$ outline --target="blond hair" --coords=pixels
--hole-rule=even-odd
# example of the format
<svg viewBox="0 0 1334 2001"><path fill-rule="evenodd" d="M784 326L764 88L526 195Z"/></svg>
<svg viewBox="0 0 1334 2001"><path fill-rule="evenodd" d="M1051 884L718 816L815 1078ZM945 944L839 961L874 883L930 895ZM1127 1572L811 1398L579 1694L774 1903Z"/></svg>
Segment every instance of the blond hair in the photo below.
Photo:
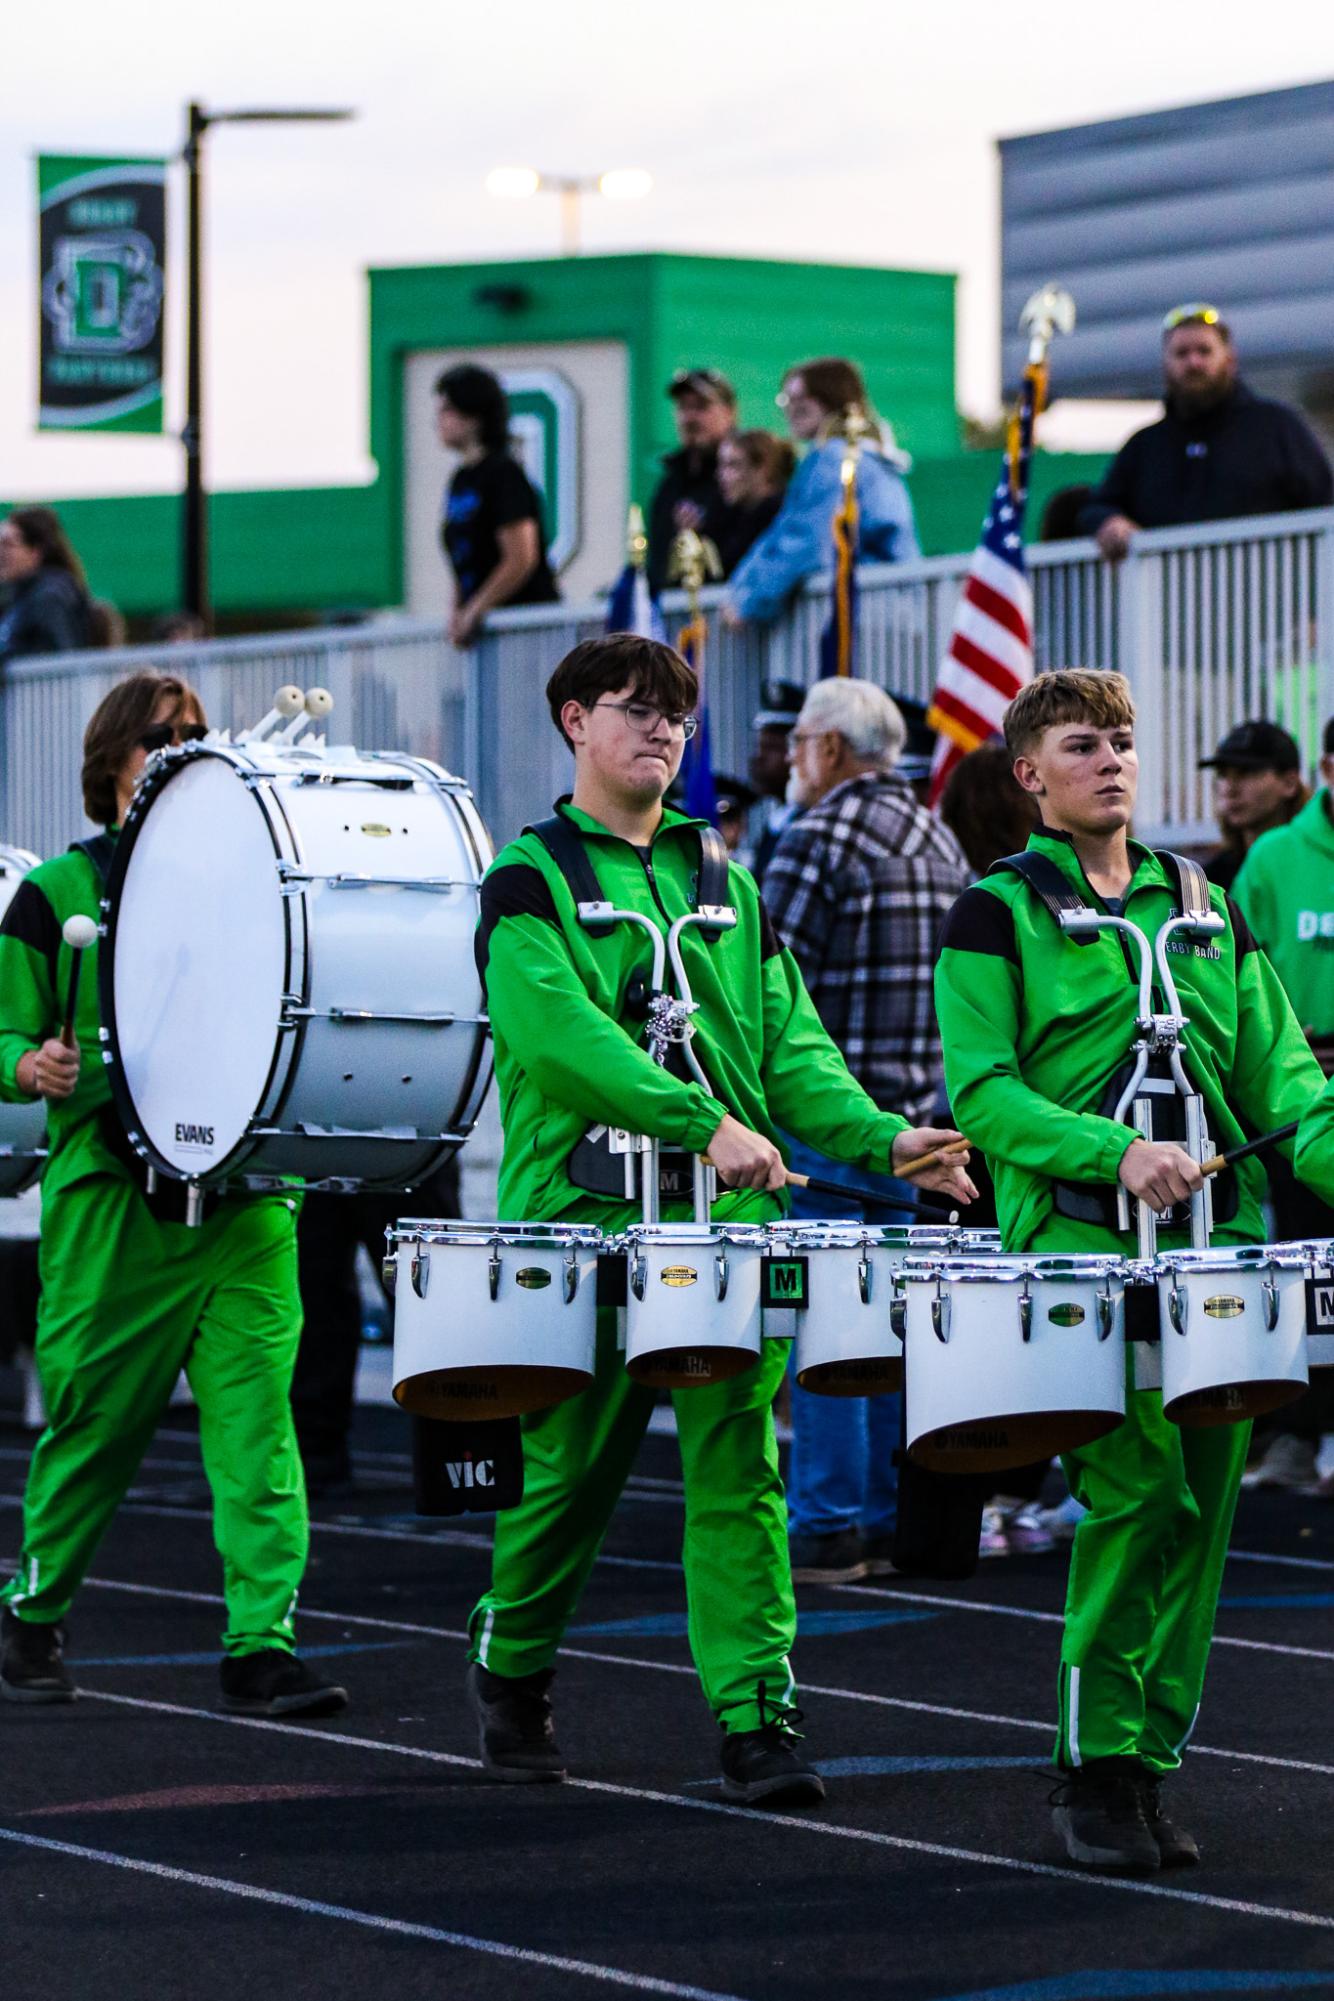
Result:
<svg viewBox="0 0 1334 2001"><path fill-rule="evenodd" d="M1129 683L1121 673L1100 670L1068 669L1039 674L1010 702L1003 719L1005 743L1012 757L1029 754L1049 727L1081 722L1102 729L1131 726L1136 716Z"/></svg>

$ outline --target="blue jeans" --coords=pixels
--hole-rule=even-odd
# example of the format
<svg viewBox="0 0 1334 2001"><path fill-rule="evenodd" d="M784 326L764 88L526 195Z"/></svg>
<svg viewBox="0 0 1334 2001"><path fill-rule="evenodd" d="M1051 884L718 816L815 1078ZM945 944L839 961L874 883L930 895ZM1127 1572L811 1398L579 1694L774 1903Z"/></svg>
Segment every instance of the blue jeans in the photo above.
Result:
<svg viewBox="0 0 1334 2001"><path fill-rule="evenodd" d="M787 1485L790 1535L824 1535L855 1528L874 1538L893 1534L897 1509L897 1473L893 1457L900 1444L900 1396L896 1394L867 1398L836 1398L812 1394L796 1383L793 1357L790 1365L793 1433ZM891 1198L913 1199L909 1184L831 1160L796 1141L790 1141L791 1170L846 1184L873 1188ZM870 1209L798 1188L792 1192L792 1213L799 1220L838 1218L892 1224L913 1221L912 1209Z"/></svg>

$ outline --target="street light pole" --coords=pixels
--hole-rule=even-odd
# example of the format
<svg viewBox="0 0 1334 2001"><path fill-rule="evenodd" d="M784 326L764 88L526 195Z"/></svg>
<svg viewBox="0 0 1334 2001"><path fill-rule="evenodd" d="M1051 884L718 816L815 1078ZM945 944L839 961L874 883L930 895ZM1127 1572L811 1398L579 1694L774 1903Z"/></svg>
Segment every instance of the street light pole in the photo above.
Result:
<svg viewBox="0 0 1334 2001"><path fill-rule="evenodd" d="M183 506L183 532L182 601L184 609L199 619L207 632L210 622L207 508L203 472L202 403L202 162L203 140L209 121L198 102L188 105L184 157L187 173L187 278L186 411L182 439L185 455L185 484Z"/></svg>
<svg viewBox="0 0 1334 2001"><path fill-rule="evenodd" d="M342 121L354 115L349 109L248 109L210 113L195 101L187 106L186 142L182 153L187 172L187 304L186 411L182 439L185 456L185 480L182 517L182 605L209 629L211 622L207 494L204 476L203 390L204 386L202 274L203 142L209 127L222 123L277 123Z"/></svg>

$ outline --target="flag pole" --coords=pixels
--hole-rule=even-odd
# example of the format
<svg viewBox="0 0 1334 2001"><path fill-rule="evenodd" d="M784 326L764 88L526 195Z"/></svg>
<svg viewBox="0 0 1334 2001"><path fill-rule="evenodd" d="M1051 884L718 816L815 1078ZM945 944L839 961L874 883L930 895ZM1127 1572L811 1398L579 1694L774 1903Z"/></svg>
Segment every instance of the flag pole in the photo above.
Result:
<svg viewBox="0 0 1334 2001"><path fill-rule="evenodd" d="M684 768L686 807L691 815L717 824L717 810L712 766L705 672L706 621L700 607L699 592L710 579L721 577L722 567L715 545L692 529L684 529L674 538L669 563L669 575L687 594L689 620L677 636L677 648L695 671L699 685L697 736L686 744Z"/></svg>
<svg viewBox="0 0 1334 2001"><path fill-rule="evenodd" d="M642 507L637 503L632 503L628 509L627 530L627 561L636 572L644 572L647 562L648 544Z"/></svg>
<svg viewBox="0 0 1334 2001"><path fill-rule="evenodd" d="M857 404L846 405L839 428L845 443L840 466L840 501L833 520L835 555L832 613L833 671L839 678L852 674L855 636L855 568L859 516L856 489L857 473L862 444L873 428L863 408Z"/></svg>

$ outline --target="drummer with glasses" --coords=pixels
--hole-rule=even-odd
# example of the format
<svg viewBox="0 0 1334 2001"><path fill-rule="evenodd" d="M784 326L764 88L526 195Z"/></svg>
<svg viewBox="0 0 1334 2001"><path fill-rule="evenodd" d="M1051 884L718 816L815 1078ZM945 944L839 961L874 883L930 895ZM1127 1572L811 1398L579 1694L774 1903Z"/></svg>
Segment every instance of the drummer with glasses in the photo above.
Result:
<svg viewBox="0 0 1334 2001"><path fill-rule="evenodd" d="M70 1604L136 1472L183 1368L195 1397L227 1611L219 1678L224 1708L272 1717L331 1715L346 1707L346 1691L321 1679L295 1654L294 1610L309 1545L306 1503L288 1393L302 1319L297 1285L295 1200L281 1194L222 1196L199 1227L186 1228L180 1184L152 1189L112 1110L107 1071L100 1059L96 943L82 955L70 1046L62 1038L71 990L72 950L61 934L70 917L97 918L117 834L149 754L203 737L207 725L196 693L178 678L143 671L117 684L98 706L85 732L82 786L86 814L105 830L27 874L0 922L0 1097L12 1102L42 1098L48 1106L49 1156L43 1187L40 1312L34 1356L49 1419L32 1456L25 1495L22 1547L15 1573L0 1593L0 1698L25 1705L69 1702L78 1692L63 1652Z"/></svg>
<svg viewBox="0 0 1334 2001"><path fill-rule="evenodd" d="M955 903L942 934L935 990L951 1109L992 1170L1005 1250L1135 1257L1137 1234L1118 1228L1117 1186L1160 1216L1160 1249L1189 1244L1183 1206L1205 1183L1195 1159L1170 1137L1149 1142L1116 1117L1139 1013L1135 965L1117 932L1102 931L1088 944L1064 932L1046 897L1126 918L1151 940L1184 903L1193 879L1179 861L1129 840L1138 782L1134 708L1128 683L1117 673L1071 670L1040 675L1009 704L1003 726L1017 781L1039 804L1041 819L1016 867L1004 860ZM1250 1432L1249 1422L1186 1430L1166 1419L1160 1391L1137 1388L1128 1348L1126 1420L1102 1439L1064 1455L1071 1492L1087 1508L1074 1538L1060 1666L1055 1827L1071 1859L1084 1867L1145 1872L1199 1862L1198 1843L1162 1812L1161 1781L1179 1767L1200 1703L1224 1561ZM1217 1152L1297 1119L1321 1087L1322 1075L1274 971L1224 890L1199 882L1223 927L1215 936L1173 937L1166 946L1185 1018L1184 1064ZM1212 1180L1215 1243L1263 1242L1265 1174L1254 1156ZM1155 1132L1167 1132L1165 1099L1155 1097Z"/></svg>
<svg viewBox="0 0 1334 2001"><path fill-rule="evenodd" d="M776 1134L788 1131L834 1157L886 1173L954 1138L880 1110L850 1075L765 914L752 876L733 863L725 893L738 921L708 942L697 927L681 932L681 951L696 1003L694 1044L710 1089L673 1062L660 1067L645 1047L650 950L637 922L589 930L580 922L578 876L588 869L599 899L645 916L661 931L695 908L705 854L699 823L662 805L696 725L697 676L669 646L625 633L580 644L560 663L546 689L553 721L575 758L574 794L558 806L557 832L530 829L498 855L483 883L477 949L493 1032L504 1136L499 1209L502 1219L593 1223L613 1234L643 1220L640 1202L624 1197L624 1159L606 1144L609 1127L656 1138L678 1164L663 1162L659 1188L690 1187L693 1156L708 1155L724 1187L712 1213L718 1222L761 1223L781 1215L785 1169ZM750 1804L799 1804L823 1797L822 1781L800 1753L790 1655L796 1622L771 1407L786 1365L787 1343L766 1340L758 1365L731 1379L673 1392L686 1496L684 1564L692 1650L708 1706L722 1729L723 1784L727 1797ZM521 1505L498 1515L491 1586L472 1613L470 1685L487 1773L511 1784L564 1779L551 1709L552 1666L652 1414L655 1392L632 1379L617 1348L615 1311L600 1312L595 1380L582 1394L523 1421L525 1487ZM965 1203L977 1192L960 1163L923 1168L921 1182ZM684 1343L708 1331L706 1286L679 1291ZM662 1195L663 1223L694 1219L690 1200Z"/></svg>

